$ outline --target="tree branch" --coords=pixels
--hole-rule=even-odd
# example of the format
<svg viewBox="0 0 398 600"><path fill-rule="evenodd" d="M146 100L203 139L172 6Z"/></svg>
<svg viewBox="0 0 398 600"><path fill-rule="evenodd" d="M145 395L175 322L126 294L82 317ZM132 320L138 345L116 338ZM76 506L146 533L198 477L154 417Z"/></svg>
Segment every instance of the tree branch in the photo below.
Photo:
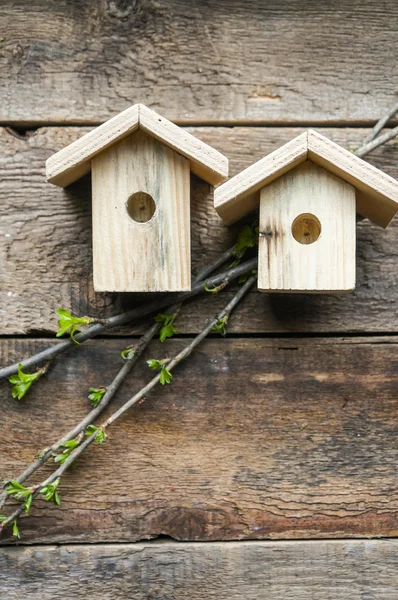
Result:
<svg viewBox="0 0 398 600"><path fill-rule="evenodd" d="M91 410L81 422L55 442L51 447L45 449L41 456L34 461L26 468L24 472L15 479L19 483L23 483L55 454L59 451L64 444L82 434L85 430L99 415L108 405L113 398L122 383L138 360L144 350L152 339L159 331L161 327L161 323L153 323L142 336L137 344L134 348L134 354L131 358L127 358L125 362L112 382L108 387L98 406ZM201 269L195 278L194 282L201 281L221 266L234 255L235 246L232 246L218 257L214 262ZM8 496L4 490L0 495L0 509L3 507ZM171 307L171 313L178 313L182 303Z"/></svg>
<svg viewBox="0 0 398 600"><path fill-rule="evenodd" d="M369 153L379 146L393 139L398 136L398 125L396 127L388 131L384 134L377 137L371 141L362 145L354 153L357 157L362 157Z"/></svg>
<svg viewBox="0 0 398 600"><path fill-rule="evenodd" d="M193 285L191 291L178 293L173 296L167 295L146 304L107 319L101 324L98 323L75 335L74 337L80 344L113 328L143 317L167 307L184 301L200 293L204 292L204 286L206 282L205 278ZM6 378L18 371L18 364L22 364L22 368L29 368L47 360L51 359L75 345L71 339L67 339L28 358L0 370L0 379ZM224 282L228 283L251 270L257 267L257 257L212 277L207 282L208 286L216 287Z"/></svg>
<svg viewBox="0 0 398 600"><path fill-rule="evenodd" d="M396 114L398 111L398 101L394 106L390 108L384 116L380 118L369 134L365 138L362 143L362 147L366 145L377 137L379 133Z"/></svg>
<svg viewBox="0 0 398 600"><path fill-rule="evenodd" d="M199 334L180 352L172 359L168 362L167 367L169 371L173 370L177 365L190 355L193 351L222 319L228 320L233 310L249 290L256 280L257 276L253 274L238 291L231 300L217 316L211 320ZM70 454L64 463L50 475L47 479L37 486L32 487L33 499L37 497L45 486L53 483L64 474L71 465L96 438L96 432L94 432L75 449ZM143 400L148 393L158 384L161 374L159 373L153 379L131 398L126 402L108 419L100 426L104 430L108 428L128 410L139 402ZM25 509L22 503L16 510L0 524L0 532L20 516Z"/></svg>

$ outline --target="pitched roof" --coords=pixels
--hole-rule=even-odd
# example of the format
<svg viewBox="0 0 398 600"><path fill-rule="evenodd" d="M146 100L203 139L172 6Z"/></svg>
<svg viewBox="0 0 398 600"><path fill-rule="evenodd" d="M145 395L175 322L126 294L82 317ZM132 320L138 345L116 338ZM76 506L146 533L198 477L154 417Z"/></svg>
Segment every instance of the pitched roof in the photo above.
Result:
<svg viewBox="0 0 398 600"><path fill-rule="evenodd" d="M273 181L306 160L310 160L328 170L355 187L357 191L357 212L382 227L386 227L398 211L398 182L378 169L313 130L308 130L291 141L249 167L216 189L214 195L215 208L223 220L229 224L238 220L258 206L260 197L260 190Z"/></svg>
<svg viewBox="0 0 398 600"><path fill-rule="evenodd" d="M91 159L98 154L119 141L140 129L159 140L180 154L189 159L192 172L209 183L214 185L226 179L228 175L228 159L213 148L145 106L141 104L136 104L96 128L49 158L46 162L46 176L48 181L61 187L65 187L81 177L91 170Z"/></svg>

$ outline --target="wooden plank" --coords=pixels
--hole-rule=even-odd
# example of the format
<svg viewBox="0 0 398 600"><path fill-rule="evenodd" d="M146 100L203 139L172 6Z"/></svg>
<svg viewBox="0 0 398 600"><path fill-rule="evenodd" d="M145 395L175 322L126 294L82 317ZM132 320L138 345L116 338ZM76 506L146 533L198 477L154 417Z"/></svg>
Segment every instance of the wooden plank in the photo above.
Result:
<svg viewBox="0 0 398 600"><path fill-rule="evenodd" d="M178 544L174 543L100 545L70 545L0 549L0 586L7 600L19 600L22 592L27 600L59 600L81 597L83 587L86 600L111 600L116 597L143 600L158 598L166 600L255 600L265 597L269 600L306 600L310 598L340 598L344 600L359 600L374 598L378 600L395 600L398 583L398 542L393 540L378 541L360 540L331 542L253 542L201 544L191 543Z"/></svg>
<svg viewBox="0 0 398 600"><path fill-rule="evenodd" d="M355 289L356 239L356 211L355 188L310 161L306 161L261 190L260 210L258 288L262 292L289 292L342 293Z"/></svg>
<svg viewBox="0 0 398 600"><path fill-rule="evenodd" d="M357 0L315 4L310 0L292 0L282 3L230 0L221 2L210 0L204 5L196 5L190 10L180 0L136 2L127 5L113 2L99 4L96 0L65 2L35 0L27 5L19 0L9 0L0 7L4 34L1 40L0 67L3 78L0 94L0 121L24 124L102 122L137 102L142 102L170 119L182 122L232 122L291 123L295 122L330 123L376 121L394 102L398 44L395 0L386 0L376 7L373 0Z"/></svg>
<svg viewBox="0 0 398 600"><path fill-rule="evenodd" d="M95 291L142 292L186 291L191 289L190 230L190 164L187 159L144 132L140 131L122 140L92 160L93 266L93 283ZM141 215L135 216L125 208L133 194L146 193L153 205L153 210L145 218L143 223Z"/></svg>
<svg viewBox="0 0 398 600"><path fill-rule="evenodd" d="M24 543L93 542L130 542L165 535L180 540L209 540L374 537L398 535L396 469L398 457L397 424L398 338L364 339L209 339L174 373L172 385L161 386L139 406L111 429L108 443L93 447L64 479L60 487L62 502L59 508L41 501L20 525ZM22 472L37 451L47 446L88 411L87 387L108 385L121 365L120 352L128 340L94 340L60 360L23 402L12 400L8 382L1 382L0 413L2 417L0 453L0 481ZM1 340L1 365L47 346L48 340ZM127 399L153 375L143 361L120 391L115 406ZM144 358L164 358L183 348L184 340L153 343Z"/></svg>
<svg viewBox="0 0 398 600"><path fill-rule="evenodd" d="M4 129L0 130L0 161L2 165L2 177L0 183L0 199L2 211L0 230L0 269L2 281L0 309L0 334L19 334L57 330L55 309L62 305L76 313L103 317L117 313L143 300L138 296L94 293L92 279L91 183L89 176L64 190L45 183L45 160L52 154L89 130L82 128L43 128L31 133L24 139L15 138ZM357 288L354 294L339 298L332 296L264 296L255 291L249 294L231 327L232 332L253 332L398 331L398 314L396 310L396 268L398 257L398 219L385 231L365 221L357 225ZM195 135L230 157L231 176L295 137L304 130L295 128L209 128L190 128ZM193 177L191 195L192 264L194 271L213 260L235 241L240 224L227 229L215 212L209 186ZM217 297L212 296L189 304L179 319L179 331L186 333L198 331L213 311L225 302L227 291ZM397 146L388 144L371 154L371 162L394 177L398 177ZM327 136L347 148L357 146L369 130L347 129L322 129ZM135 327L134 332L143 330Z"/></svg>

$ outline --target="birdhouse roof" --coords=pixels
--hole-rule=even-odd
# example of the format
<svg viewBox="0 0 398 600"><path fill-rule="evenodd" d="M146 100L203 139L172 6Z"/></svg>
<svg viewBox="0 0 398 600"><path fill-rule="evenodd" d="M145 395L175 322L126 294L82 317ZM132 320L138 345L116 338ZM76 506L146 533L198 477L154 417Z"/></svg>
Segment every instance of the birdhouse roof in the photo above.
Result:
<svg viewBox="0 0 398 600"><path fill-rule="evenodd" d="M50 157L46 163L46 176L48 181L61 187L65 187L81 177L91 170L91 159L111 146L140 129L157 139L180 154L189 159L192 172L212 185L225 181L228 175L228 159L216 150L178 126L141 104L136 104L117 115Z"/></svg>
<svg viewBox="0 0 398 600"><path fill-rule="evenodd" d="M294 139L246 169L215 190L214 199L215 208L223 220L229 224L238 220L258 206L260 198L260 190L304 161L309 160L323 167L356 188L357 212L382 227L386 227L398 211L398 182L378 169L313 130L308 130Z"/></svg>

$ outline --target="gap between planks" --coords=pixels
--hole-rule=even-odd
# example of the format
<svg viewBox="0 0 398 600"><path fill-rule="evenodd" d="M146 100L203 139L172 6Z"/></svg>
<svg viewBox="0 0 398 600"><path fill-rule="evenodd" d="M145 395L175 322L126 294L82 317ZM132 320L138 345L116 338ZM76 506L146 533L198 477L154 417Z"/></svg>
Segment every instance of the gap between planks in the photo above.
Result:
<svg viewBox="0 0 398 600"><path fill-rule="evenodd" d="M308 128L321 127L325 129L342 128L366 129L374 127L377 121L373 120L353 121L348 120L346 121L338 120L334 121L314 120L306 121L294 120L288 121L246 120L188 120L170 119L171 122L181 127L244 127L289 128L299 127L300 128ZM91 121L92 120L72 121L62 121L30 120L24 121L0 121L0 127L9 128L18 130L31 131L45 127L95 127L99 126L105 122L105 120ZM395 119L390 121L383 129L388 130L398 125L398 120Z"/></svg>

